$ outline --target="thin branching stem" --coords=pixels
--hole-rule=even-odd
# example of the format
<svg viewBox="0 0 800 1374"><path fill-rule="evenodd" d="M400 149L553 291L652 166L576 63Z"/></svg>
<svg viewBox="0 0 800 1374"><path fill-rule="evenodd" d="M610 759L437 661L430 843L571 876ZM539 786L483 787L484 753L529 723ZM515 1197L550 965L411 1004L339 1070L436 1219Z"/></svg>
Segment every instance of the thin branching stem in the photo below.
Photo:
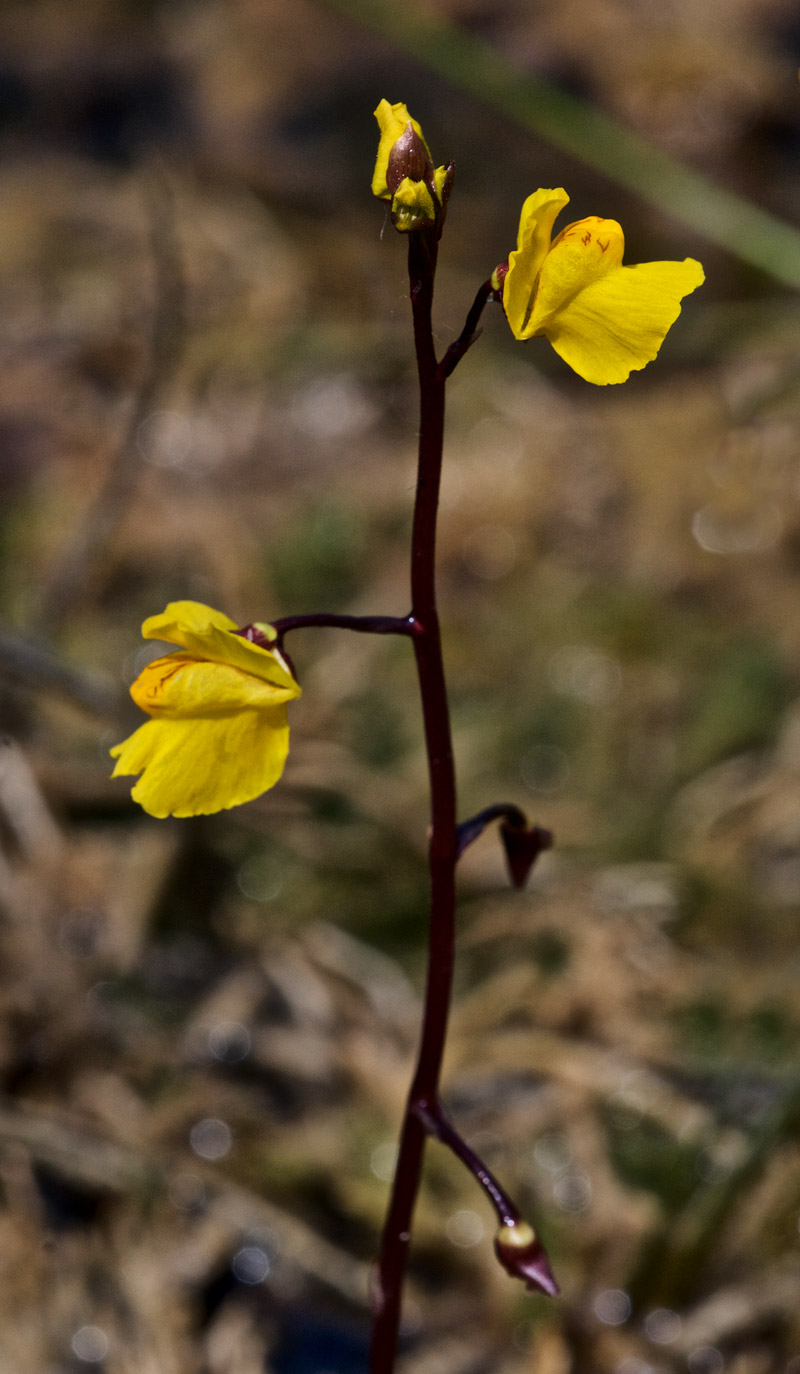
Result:
<svg viewBox="0 0 800 1374"><path fill-rule="evenodd" d="M524 812L517 805L509 803L500 803L488 806L474 816L460 823L458 827L458 849L459 855L482 834L489 824L498 819L516 829L524 829L527 825L527 820Z"/></svg>
<svg viewBox="0 0 800 1374"><path fill-rule="evenodd" d="M479 1184L489 1199L496 1212L499 1224L513 1227L519 1225L522 1219L519 1209L491 1172L458 1132L439 1102L416 1104L416 1111L429 1135L446 1145L465 1166Z"/></svg>
<svg viewBox="0 0 800 1374"><path fill-rule="evenodd" d="M417 628L413 615L404 617L339 615L334 613L313 613L282 618L271 623L279 641L290 631L307 628L328 628L345 629L361 633L411 635L416 634Z"/></svg>
<svg viewBox="0 0 800 1374"><path fill-rule="evenodd" d="M479 323L484 309L494 293L492 282L489 278L479 288L460 335L448 348L437 369L437 375L446 381L465 354L480 335Z"/></svg>

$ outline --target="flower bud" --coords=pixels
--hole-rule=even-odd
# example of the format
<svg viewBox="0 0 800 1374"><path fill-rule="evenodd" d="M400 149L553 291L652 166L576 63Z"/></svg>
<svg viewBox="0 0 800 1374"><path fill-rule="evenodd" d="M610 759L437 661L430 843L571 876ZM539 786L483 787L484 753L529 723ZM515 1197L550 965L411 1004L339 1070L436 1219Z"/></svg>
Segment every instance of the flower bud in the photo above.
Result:
<svg viewBox="0 0 800 1374"><path fill-rule="evenodd" d="M235 630L234 633L253 643L257 644L263 647L271 647L277 637L274 627L264 622L252 622Z"/></svg>
<svg viewBox="0 0 800 1374"><path fill-rule="evenodd" d="M552 847L553 843L553 836L551 832L537 825L529 826L516 826L504 821L500 828L501 838L505 851L508 870L514 887L520 890L525 886L529 873L540 853Z"/></svg>
<svg viewBox="0 0 800 1374"><path fill-rule="evenodd" d="M528 1289L540 1291L549 1296L558 1296L560 1289L552 1273L547 1255L533 1228L527 1222L520 1220L512 1224L503 1225L496 1233L494 1245L498 1260L510 1275L524 1280Z"/></svg>
<svg viewBox="0 0 800 1374"><path fill-rule="evenodd" d="M375 111L381 133L377 158L371 187L375 196L391 203L392 222L399 232L429 229L438 223L441 228L454 177L453 163L435 168L420 126L411 116L403 102L392 105L383 99Z"/></svg>
<svg viewBox="0 0 800 1374"><path fill-rule="evenodd" d="M503 286L509 267L508 260L496 266L491 276L491 285L497 299L502 300L503 294Z"/></svg>

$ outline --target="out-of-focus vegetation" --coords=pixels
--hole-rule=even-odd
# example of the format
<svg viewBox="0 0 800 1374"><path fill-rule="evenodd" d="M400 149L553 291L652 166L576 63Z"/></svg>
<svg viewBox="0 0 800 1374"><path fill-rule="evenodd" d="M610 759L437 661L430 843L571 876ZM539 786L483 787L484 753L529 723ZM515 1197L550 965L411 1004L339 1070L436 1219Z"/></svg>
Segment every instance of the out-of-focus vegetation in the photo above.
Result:
<svg viewBox="0 0 800 1374"><path fill-rule="evenodd" d="M293 749L281 787L242 810L194 822L151 822L109 776L107 750L136 720L124 689L153 649L138 638L140 621L179 596L208 600L243 622L314 609L404 613L416 418L403 252L369 195L378 99L407 101L439 159L458 162L438 290L441 346L457 335L476 287L512 246L521 199L538 185L566 185L574 215L611 214L626 227L629 261L696 255L708 272L656 362L621 388L592 389L568 372L543 341L515 345L496 307L452 384L440 544L441 590L463 815L499 799L517 802L558 837L525 895L507 891L499 845L487 834L462 861L458 988L444 1090L460 1127L540 1225L565 1292L559 1303L525 1297L493 1261L490 1217L469 1176L431 1145L410 1275L404 1374L796 1374L800 1367L798 952L800 893L800 467L800 316L795 295L440 78L382 37L320 2L23 0L0 13L0 968L0 1365L14 1373L353 1374L364 1367L368 1280L416 1038L426 932L426 781L413 669L407 644L314 630L291 640L305 695L292 709ZM518 72L529 69L789 223L800 218L800 29L790 0L475 4L443 0L430 8L485 41Z"/></svg>

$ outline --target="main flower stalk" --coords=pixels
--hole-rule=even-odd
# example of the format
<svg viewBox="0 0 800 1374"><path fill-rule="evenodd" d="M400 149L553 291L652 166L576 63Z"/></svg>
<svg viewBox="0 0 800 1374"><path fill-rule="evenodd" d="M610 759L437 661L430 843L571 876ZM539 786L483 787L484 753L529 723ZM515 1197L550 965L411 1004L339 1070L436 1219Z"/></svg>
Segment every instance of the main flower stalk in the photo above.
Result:
<svg viewBox="0 0 800 1374"><path fill-rule="evenodd" d="M406 1108L392 1193L379 1256L370 1374L392 1374L401 1316L401 1298L414 1208L420 1180L427 1130L422 1120L427 1107L437 1099L452 987L455 934L455 869L458 851L455 777L447 695L436 599L435 566L436 529L442 461L446 380L438 372L431 321L436 253L434 232L409 234L409 280L420 396L420 421L417 484L412 536L411 577L413 640L420 690L431 793L431 823L429 847L430 901L429 957L420 1050Z"/></svg>

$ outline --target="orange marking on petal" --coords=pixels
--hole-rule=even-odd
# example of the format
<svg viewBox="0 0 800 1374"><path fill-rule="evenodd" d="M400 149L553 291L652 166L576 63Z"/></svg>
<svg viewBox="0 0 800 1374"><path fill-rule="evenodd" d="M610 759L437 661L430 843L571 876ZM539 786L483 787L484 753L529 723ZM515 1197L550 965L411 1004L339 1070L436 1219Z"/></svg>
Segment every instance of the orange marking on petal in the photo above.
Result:
<svg viewBox="0 0 800 1374"><path fill-rule="evenodd" d="M587 231L584 235L582 239L583 244L588 245L591 241L591 236L592 238L591 232Z"/></svg>
<svg viewBox="0 0 800 1374"><path fill-rule="evenodd" d="M597 241L598 246L604 254L605 250L606 251L610 244L610 240L604 243L598 238Z"/></svg>
<svg viewBox="0 0 800 1374"><path fill-rule="evenodd" d="M154 699L163 694L166 684L186 667L187 663L181 663L172 667L167 671L156 677L154 673L147 674L146 679L142 686L142 694L149 699ZM154 661L153 667L157 666Z"/></svg>

